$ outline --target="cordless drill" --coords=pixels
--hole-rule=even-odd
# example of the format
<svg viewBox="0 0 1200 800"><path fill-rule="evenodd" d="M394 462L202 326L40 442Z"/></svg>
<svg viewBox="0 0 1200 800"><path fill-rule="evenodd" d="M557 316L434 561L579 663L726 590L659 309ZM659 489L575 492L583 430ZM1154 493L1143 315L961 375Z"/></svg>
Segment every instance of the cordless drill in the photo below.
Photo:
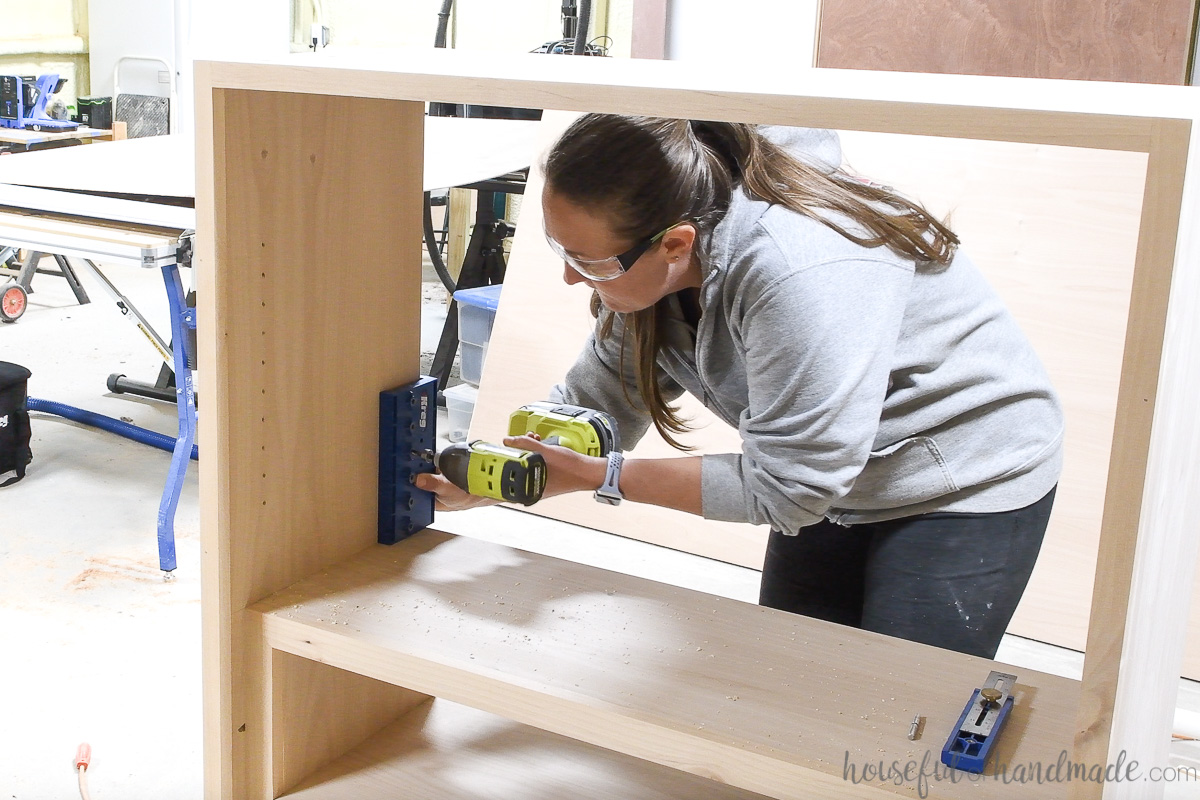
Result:
<svg viewBox="0 0 1200 800"><path fill-rule="evenodd" d="M439 471L452 483L470 494L531 506L542 497L547 479L546 464L542 454L478 440L451 445L435 456L435 463ZM544 443L562 446L585 455L603 457L621 448L616 420L607 413L573 405L536 402L521 407L510 416L508 436L534 434Z"/></svg>

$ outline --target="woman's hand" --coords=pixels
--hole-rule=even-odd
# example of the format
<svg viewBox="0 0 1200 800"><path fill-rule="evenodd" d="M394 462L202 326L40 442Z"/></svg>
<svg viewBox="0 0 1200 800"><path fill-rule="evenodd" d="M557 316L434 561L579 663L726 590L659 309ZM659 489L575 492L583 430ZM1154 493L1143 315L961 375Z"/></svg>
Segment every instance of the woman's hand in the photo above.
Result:
<svg viewBox="0 0 1200 800"><path fill-rule="evenodd" d="M550 497L575 491L591 491L602 485L606 468L606 459L585 456L565 447L543 443L535 433L514 437L506 437L502 442L507 446L539 453L546 461L547 482L543 497ZM435 493L435 511L456 511L498 504L498 500L473 495L460 488L438 473L423 473L416 476L416 488Z"/></svg>
<svg viewBox="0 0 1200 800"><path fill-rule="evenodd" d="M545 459L547 470L547 482L543 497L551 497L577 491L593 491L603 484L608 459L583 455L568 448L543 442L538 435L532 434L504 438L503 443L507 446L539 453Z"/></svg>
<svg viewBox="0 0 1200 800"><path fill-rule="evenodd" d="M415 483L418 489L435 493L435 511L456 511L497 504L497 500L470 494L452 483L441 474L429 473L423 473L416 476Z"/></svg>

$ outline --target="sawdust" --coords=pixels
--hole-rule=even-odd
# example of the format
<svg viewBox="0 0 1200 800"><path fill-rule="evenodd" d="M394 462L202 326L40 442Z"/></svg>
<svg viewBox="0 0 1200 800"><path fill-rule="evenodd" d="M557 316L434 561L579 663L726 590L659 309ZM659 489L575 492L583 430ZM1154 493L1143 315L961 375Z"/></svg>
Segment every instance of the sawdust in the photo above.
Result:
<svg viewBox="0 0 1200 800"><path fill-rule="evenodd" d="M121 557L94 556L87 559L88 563L92 564L77 575L67 584L67 588L77 591L91 589L112 583L130 581L147 583L151 582L160 583L162 574L156 563L147 561L143 562Z"/></svg>

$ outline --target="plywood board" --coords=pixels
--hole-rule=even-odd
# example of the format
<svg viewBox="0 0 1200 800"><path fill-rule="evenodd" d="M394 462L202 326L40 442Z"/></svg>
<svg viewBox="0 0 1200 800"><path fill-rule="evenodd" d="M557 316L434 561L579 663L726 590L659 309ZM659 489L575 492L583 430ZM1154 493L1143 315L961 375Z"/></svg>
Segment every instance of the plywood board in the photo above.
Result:
<svg viewBox="0 0 1200 800"><path fill-rule="evenodd" d="M1195 3L1190 0L1162 0L1153 4L1124 0L1038 0L926 0L916 3L893 0L822 0L818 28L817 67L1176 84L1185 84Z"/></svg>
<svg viewBox="0 0 1200 800"><path fill-rule="evenodd" d="M362 800L376 794L388 797L435 797L441 800L529 800L533 798L571 798L577 800L761 800L762 796L582 743L439 698L413 711L343 758L318 771L282 796L290 800Z"/></svg>
<svg viewBox="0 0 1200 800"><path fill-rule="evenodd" d="M1009 632L1080 651L1084 649L1107 475L1146 164L1145 154L1035 145L842 132L843 149L850 169L896 187L950 221L969 252L1016 316L1045 363L1067 409L1066 461L1051 527L1038 566ZM510 410L544 395L565 374L590 330L586 286L567 287L561 279L562 265L542 242L539 205L529 202L523 208L470 436L487 438L503 434ZM529 511L746 566L760 567L766 531L697 519L693 516L648 506L601 507L586 496L547 500ZM689 398L690 409L706 427L688 440L706 453L738 450L736 434ZM673 453L654 433L633 455L663 456ZM551 116L541 147L546 148L565 125L565 118ZM1192 654L1200 650L1200 614L1189 632ZM1189 656L1184 675L1200 677L1200 661ZM540 174L529 183L530 199L539 196Z"/></svg>
<svg viewBox="0 0 1200 800"><path fill-rule="evenodd" d="M25 186L133 195L191 198L195 197L195 144L191 136L179 134L100 143L84 147L62 148L21 154L20 158L0 158L0 183ZM444 188L494 177L528 166L537 124L527 121L428 117L424 119L427 147L422 183L426 190ZM346 125L353 130L365 127L353 120ZM371 122L370 130L379 131L378 125Z"/></svg>
<svg viewBox="0 0 1200 800"><path fill-rule="evenodd" d="M270 749L259 682L252 679L261 656L245 605L375 541L378 392L415 379L419 368L419 324L420 253L410 233L420 230L420 193L411 178L422 170L423 105L356 98L228 91L213 98L211 160L218 168L201 196L198 293L204 323L200 359L206 366L207 409L200 436L211 457L203 476L202 518L240 532L222 541L205 567L231 579L217 598L221 627L208 627L206 649L228 653L233 673L247 680L233 682L211 698L220 708L220 733L240 755L210 780L230 795L264 791L271 778L261 772L261 753ZM368 714L384 701L366 693L354 699ZM372 147L380 130L387 130L387 147ZM373 119L378 127L364 132L360 119ZM338 264L337 280L329 280L329 265Z"/></svg>
<svg viewBox="0 0 1200 800"><path fill-rule="evenodd" d="M177 135L146 137L24 153L18 158L0 158L0 183L132 195L190 198L195 197L195 144L191 136Z"/></svg>
<svg viewBox="0 0 1200 800"><path fill-rule="evenodd" d="M1010 632L1080 651L1084 650L1115 415L1146 164L1145 155L1044 146L850 133L842 135L847 161L855 170L899 189L951 223L969 252L1009 307L1041 357L1062 400L1066 417L1065 462L1050 529L1038 565Z"/></svg>
<svg viewBox="0 0 1200 800"><path fill-rule="evenodd" d="M886 781L847 781L846 765L937 762L942 744L976 685L992 668L1018 673L1018 701L995 758L1005 766L1045 761L1070 746L1077 682L744 603L428 529L395 547L376 547L254 605L272 647L622 753L777 798L872 796ZM953 781L929 778L928 797L1008 797L1012 788L999 780ZM1060 797L1061 785L1022 785L1022 797ZM906 736L915 715L925 716L927 735L914 742ZM913 659L910 670L895 668L900 658Z"/></svg>

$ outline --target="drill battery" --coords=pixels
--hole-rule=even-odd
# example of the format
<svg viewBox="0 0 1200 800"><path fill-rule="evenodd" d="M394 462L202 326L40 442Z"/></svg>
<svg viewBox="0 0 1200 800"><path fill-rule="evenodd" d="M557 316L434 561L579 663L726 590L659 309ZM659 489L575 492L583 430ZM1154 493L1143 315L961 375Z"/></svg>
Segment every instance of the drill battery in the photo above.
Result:
<svg viewBox="0 0 1200 800"><path fill-rule="evenodd" d="M513 436L535 433L543 442L563 446L585 455L603 457L621 448L616 420L608 413L578 406L541 401L524 405L511 414L509 422L508 435Z"/></svg>

